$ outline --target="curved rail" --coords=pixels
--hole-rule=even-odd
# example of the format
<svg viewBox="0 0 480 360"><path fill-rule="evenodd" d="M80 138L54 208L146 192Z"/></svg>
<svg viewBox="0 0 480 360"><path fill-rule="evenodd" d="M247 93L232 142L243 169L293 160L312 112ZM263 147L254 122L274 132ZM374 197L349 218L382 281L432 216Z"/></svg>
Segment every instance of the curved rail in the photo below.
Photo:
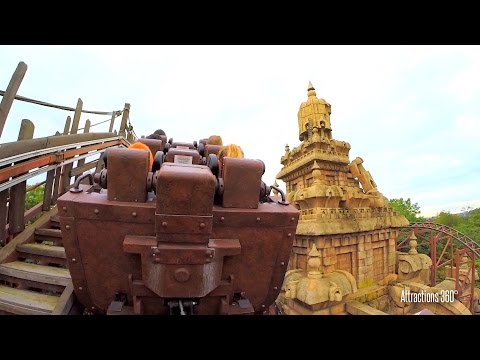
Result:
<svg viewBox="0 0 480 360"><path fill-rule="evenodd" d="M452 237L454 240L458 241L473 252L474 252L477 257L480 258L480 244L464 234L446 225L429 222L425 222L421 223L419 222L415 222L410 224L409 228L420 229L427 229L432 230L443 233L447 235Z"/></svg>

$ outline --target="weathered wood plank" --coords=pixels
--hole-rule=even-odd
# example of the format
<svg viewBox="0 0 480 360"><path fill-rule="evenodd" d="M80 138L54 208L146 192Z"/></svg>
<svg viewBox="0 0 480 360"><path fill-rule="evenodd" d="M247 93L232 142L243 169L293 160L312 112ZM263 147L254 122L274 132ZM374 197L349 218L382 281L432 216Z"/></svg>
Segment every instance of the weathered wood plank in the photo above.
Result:
<svg viewBox="0 0 480 360"><path fill-rule="evenodd" d="M30 243L26 244L21 244L17 246L17 251L29 254L34 254L44 256L55 257L59 258L66 259L66 255L64 247L46 245L35 243Z"/></svg>
<svg viewBox="0 0 480 360"><path fill-rule="evenodd" d="M51 205L55 205L59 196L60 179L61 175L61 167L57 167L55 170L54 184L51 202Z"/></svg>
<svg viewBox="0 0 480 360"><path fill-rule="evenodd" d="M108 131L110 132L114 131L113 130L114 123L116 116L115 112L112 112L112 117L110 122L109 129Z"/></svg>
<svg viewBox="0 0 480 360"><path fill-rule="evenodd" d="M61 230L59 229L52 229L44 228L46 229L38 228L35 231L35 235L39 235L46 236L54 238L60 238L62 237Z"/></svg>
<svg viewBox="0 0 480 360"><path fill-rule="evenodd" d="M27 65L23 62L19 62L15 71L13 74L11 79L0 104L0 137L1 137L8 115L18 90L27 70Z"/></svg>
<svg viewBox="0 0 480 360"><path fill-rule="evenodd" d="M71 170L70 175L71 176L73 177L74 175L77 179L78 176L82 174L86 171L96 167L98 163L98 160L93 160L95 161L92 161L77 167Z"/></svg>
<svg viewBox="0 0 480 360"><path fill-rule="evenodd" d="M63 135L68 135L70 130L71 121L71 117L69 116L67 116L67 117L64 128Z"/></svg>
<svg viewBox="0 0 480 360"><path fill-rule="evenodd" d="M71 277L68 269L34 264L18 261L6 263L0 265L0 274L22 279L44 283L67 286L69 284Z"/></svg>
<svg viewBox="0 0 480 360"><path fill-rule="evenodd" d="M41 203L39 203L31 208L25 212L24 217L25 223L27 223L32 220L38 215L42 212L42 208L43 204Z"/></svg>
<svg viewBox="0 0 480 360"><path fill-rule="evenodd" d="M54 181L55 173L55 169L52 169L47 172L46 180L45 184L44 193L44 197L42 205L42 210L47 212L50 208L52 201L52 194Z"/></svg>
<svg viewBox="0 0 480 360"><path fill-rule="evenodd" d="M34 314L51 313L55 308L59 300L59 297L23 290L12 288L6 286L0 285L0 308L4 309L8 308L7 312L11 312L15 314Z"/></svg>
<svg viewBox="0 0 480 360"><path fill-rule="evenodd" d="M91 123L89 119L87 119L85 123L84 129L84 133L89 133ZM77 161L77 164L76 168L78 168L84 165L85 163L85 158L84 158ZM79 176L80 175L76 175L75 178L75 182ZM70 176L72 176L71 174Z"/></svg>
<svg viewBox="0 0 480 360"><path fill-rule="evenodd" d="M74 288L72 283L70 281L70 284L66 287L57 303L57 304L52 312L52 315L68 315L69 312L73 305L75 299Z"/></svg>
<svg viewBox="0 0 480 360"><path fill-rule="evenodd" d="M27 289L32 288L36 289L40 289L58 294L59 296L64 290L66 286L43 283L38 282L29 280L16 278L11 276L0 274L0 280L5 281L11 284L20 285L14 288Z"/></svg>
<svg viewBox="0 0 480 360"><path fill-rule="evenodd" d="M25 210L26 188L26 180L13 186L10 190L9 213L9 226L8 230L10 234L16 234L24 230L25 226ZM18 141L32 139L33 137L35 126L29 119L22 119L20 130L19 129Z"/></svg>
<svg viewBox="0 0 480 360"><path fill-rule="evenodd" d="M73 119L72 126L70 133L73 134L77 134L80 119L83 106L83 100L82 102L81 98L78 98L76 107Z"/></svg>
<svg viewBox="0 0 480 360"><path fill-rule="evenodd" d="M18 141L0 144L0 159L3 159L33 151L45 149L52 147L61 146L76 143L100 139L105 139L118 136L112 133L105 132L103 133L95 133L79 134L60 136L52 136L41 138Z"/></svg>
<svg viewBox="0 0 480 360"><path fill-rule="evenodd" d="M16 250L16 246L24 243L29 241L34 236L35 228L37 227L44 226L49 223L51 217L58 213L57 206L46 213L42 216L36 221L28 227L21 233L18 235L4 247L0 251L0 264L10 257Z"/></svg>
<svg viewBox="0 0 480 360"><path fill-rule="evenodd" d="M6 243L7 233L6 229L7 219L7 200L9 195L9 191L8 189L1 192L0 193L0 245L4 246Z"/></svg>
<svg viewBox="0 0 480 360"><path fill-rule="evenodd" d="M122 118L119 131L119 136L126 137L126 129L127 121L129 117L130 105L129 103L125 103L125 105L123 111Z"/></svg>

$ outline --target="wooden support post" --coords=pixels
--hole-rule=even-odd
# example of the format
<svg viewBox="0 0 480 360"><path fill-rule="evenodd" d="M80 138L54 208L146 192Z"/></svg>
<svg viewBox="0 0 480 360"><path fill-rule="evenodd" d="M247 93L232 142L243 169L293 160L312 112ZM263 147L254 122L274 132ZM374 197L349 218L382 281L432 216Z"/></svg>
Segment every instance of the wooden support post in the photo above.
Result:
<svg viewBox="0 0 480 360"><path fill-rule="evenodd" d="M81 113L83 106L83 102L80 97L77 102L76 110L75 111L72 126L71 130L71 134L77 134Z"/></svg>
<svg viewBox="0 0 480 360"><path fill-rule="evenodd" d="M52 169L47 172L46 182L45 184L44 193L44 197L43 202L42 211L48 211L50 208L52 201L52 194L54 179L55 173L55 169Z"/></svg>
<svg viewBox="0 0 480 360"><path fill-rule="evenodd" d="M9 213L9 227L8 232L11 234L16 234L24 230L25 226L25 216L24 218L25 210L26 186L26 180L13 186L10 190ZM18 137L18 141L32 139L35 126L29 119L23 119L21 125Z"/></svg>
<svg viewBox="0 0 480 360"><path fill-rule="evenodd" d="M73 167L74 162L63 166L60 191L57 196L59 196L68 191L69 186L71 181L70 172ZM73 119L73 121L71 129L70 134L77 134L81 114L83 106L83 101L79 97Z"/></svg>
<svg viewBox="0 0 480 360"><path fill-rule="evenodd" d="M115 111L113 111L112 114L112 116L108 132L112 132L113 130L114 123L116 115Z"/></svg>
<svg viewBox="0 0 480 360"><path fill-rule="evenodd" d="M64 128L63 135L68 135L70 130L71 121L71 117L69 115L66 120Z"/></svg>
<svg viewBox="0 0 480 360"><path fill-rule="evenodd" d="M119 136L126 137L126 131L127 121L129 117L130 105L129 103L126 103L123 111L121 123L119 131Z"/></svg>
<svg viewBox="0 0 480 360"><path fill-rule="evenodd" d="M27 70L27 65L23 62L19 62L15 71L11 79L0 104L0 136L1 138L6 121L7 117L12 105L20 85L22 81Z"/></svg>
<svg viewBox="0 0 480 360"><path fill-rule="evenodd" d="M8 189L5 190L1 192L0 193L0 245L5 246L6 244L7 234L6 230L7 218L7 201L9 193Z"/></svg>
<svg viewBox="0 0 480 360"><path fill-rule="evenodd" d="M59 196L60 186L61 171L62 167L61 168L60 166L55 169L55 175L54 179L53 192L51 201L51 205L55 205Z"/></svg>
<svg viewBox="0 0 480 360"><path fill-rule="evenodd" d="M91 124L90 120L88 119L87 118L84 129L84 133L89 133L90 128ZM85 158L84 158L77 161L77 166L75 167L79 167L85 164ZM81 174L80 174L75 177L75 182L80 175L81 177Z"/></svg>

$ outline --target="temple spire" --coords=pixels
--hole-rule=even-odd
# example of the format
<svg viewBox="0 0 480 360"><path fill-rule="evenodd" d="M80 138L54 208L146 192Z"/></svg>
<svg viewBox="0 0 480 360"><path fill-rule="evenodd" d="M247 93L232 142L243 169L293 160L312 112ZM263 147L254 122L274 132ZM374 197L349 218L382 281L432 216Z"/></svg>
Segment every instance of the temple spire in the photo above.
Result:
<svg viewBox="0 0 480 360"><path fill-rule="evenodd" d="M315 89L312 84L310 80L308 86L307 92L308 90L308 97L310 97L315 96L316 98L316 94Z"/></svg>

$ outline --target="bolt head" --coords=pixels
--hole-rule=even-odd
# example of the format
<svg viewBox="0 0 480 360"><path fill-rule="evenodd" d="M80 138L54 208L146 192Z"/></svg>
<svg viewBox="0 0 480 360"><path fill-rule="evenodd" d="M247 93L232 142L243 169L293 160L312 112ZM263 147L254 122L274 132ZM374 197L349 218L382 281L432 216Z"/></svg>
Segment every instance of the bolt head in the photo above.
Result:
<svg viewBox="0 0 480 360"><path fill-rule="evenodd" d="M283 262L279 263L283 266L285 265L285 262Z"/></svg>
<svg viewBox="0 0 480 360"><path fill-rule="evenodd" d="M66 225L65 227L67 230L70 229L70 225Z"/></svg>
<svg viewBox="0 0 480 360"><path fill-rule="evenodd" d="M78 288L80 292L81 291L83 290L83 287L80 287Z"/></svg>
<svg viewBox="0 0 480 360"><path fill-rule="evenodd" d="M200 228L205 228L206 224L205 226L205 223L201 222L203 223L200 223L199 227L200 225Z"/></svg>
<svg viewBox="0 0 480 360"><path fill-rule="evenodd" d="M138 216L137 215L137 213L136 212L132 212L131 216L132 215L134 217Z"/></svg>
<svg viewBox="0 0 480 360"><path fill-rule="evenodd" d="M226 220L224 219L226 218L222 216L220 219L222 221Z"/></svg>
<svg viewBox="0 0 480 360"><path fill-rule="evenodd" d="M95 214L99 214L99 210L98 209L94 209L94 212Z"/></svg>
<svg viewBox="0 0 480 360"><path fill-rule="evenodd" d="M168 223L165 221L162 222L162 227L167 227Z"/></svg>
<svg viewBox="0 0 480 360"><path fill-rule="evenodd" d="M72 262L76 262L76 258L72 258Z"/></svg>
<svg viewBox="0 0 480 360"><path fill-rule="evenodd" d="M65 211L68 209L64 206L63 208L62 206L62 210Z"/></svg>
<svg viewBox="0 0 480 360"><path fill-rule="evenodd" d="M257 222L261 220L260 217L257 217L256 220Z"/></svg>

